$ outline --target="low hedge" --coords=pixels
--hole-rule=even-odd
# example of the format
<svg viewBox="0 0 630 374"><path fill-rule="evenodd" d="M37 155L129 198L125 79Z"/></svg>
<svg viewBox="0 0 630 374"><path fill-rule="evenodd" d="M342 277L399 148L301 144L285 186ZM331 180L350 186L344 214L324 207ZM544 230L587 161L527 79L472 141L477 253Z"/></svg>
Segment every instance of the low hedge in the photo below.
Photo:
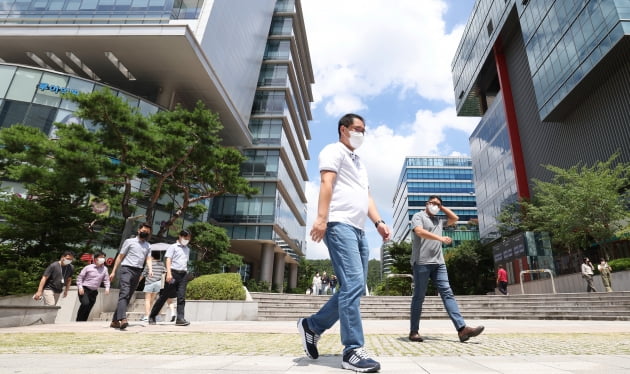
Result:
<svg viewBox="0 0 630 374"><path fill-rule="evenodd" d="M213 274L200 276L190 281L187 286L186 295L186 300L246 300L246 293L242 283L239 273L222 273L220 274Z"/></svg>
<svg viewBox="0 0 630 374"><path fill-rule="evenodd" d="M608 262L614 272L619 271L630 269L630 258L622 258L618 259L612 260Z"/></svg>

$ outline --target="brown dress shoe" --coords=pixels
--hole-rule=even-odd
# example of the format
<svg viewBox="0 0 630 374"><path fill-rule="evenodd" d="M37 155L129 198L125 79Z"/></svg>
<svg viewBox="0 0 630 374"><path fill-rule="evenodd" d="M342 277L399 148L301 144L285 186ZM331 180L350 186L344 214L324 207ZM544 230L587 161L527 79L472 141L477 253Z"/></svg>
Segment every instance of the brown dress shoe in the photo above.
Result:
<svg viewBox="0 0 630 374"><path fill-rule="evenodd" d="M113 328L118 328L116 329L120 328L120 324L119 321L113 321L110 323L110 327Z"/></svg>
<svg viewBox="0 0 630 374"><path fill-rule="evenodd" d="M480 326L473 328L474 327L465 326L463 329L458 332L460 342L464 342L468 340L472 337L475 337L482 333L484 329L484 326Z"/></svg>
<svg viewBox="0 0 630 374"><path fill-rule="evenodd" d="M413 331L409 333L409 340L415 342L423 342L423 338L419 335L418 331Z"/></svg>
<svg viewBox="0 0 630 374"><path fill-rule="evenodd" d="M120 323L120 328L121 330L125 329L128 325L128 320L125 318L119 321Z"/></svg>

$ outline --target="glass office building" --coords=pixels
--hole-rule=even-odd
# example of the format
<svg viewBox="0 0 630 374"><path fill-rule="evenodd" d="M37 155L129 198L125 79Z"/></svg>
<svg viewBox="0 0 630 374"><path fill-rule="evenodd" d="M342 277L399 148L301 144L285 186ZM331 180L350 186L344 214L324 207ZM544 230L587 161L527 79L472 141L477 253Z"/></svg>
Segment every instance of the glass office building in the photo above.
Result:
<svg viewBox="0 0 630 374"><path fill-rule="evenodd" d="M475 191L473 180L472 160L467 157L414 156L407 156L398 181L393 203L392 241L398 242L411 240L411 219L415 213L425 209L425 205L431 195L439 195L444 205L450 208L459 218L456 227L445 230L444 234L453 239L452 245L444 246L444 249L456 246L467 240L479 240L476 222L477 214ZM387 252L382 254L384 270L388 268L387 260L389 256Z"/></svg>
<svg viewBox="0 0 630 374"><path fill-rule="evenodd" d="M509 0L505 1L477 0L453 60L452 71L458 115L483 117L470 139L478 202L481 240L490 240L497 237L496 218L503 204L530 196L531 179L549 180L551 174L541 166L549 164L565 168L581 163L590 164L608 159L614 151L627 149L630 142L630 49L630 9L624 1L609 0L551 1L537 0L521 1ZM630 154L623 151L619 161L630 162Z"/></svg>
<svg viewBox="0 0 630 374"><path fill-rule="evenodd" d="M496 218L504 205L531 196L532 179L550 181L552 175L543 165L567 168L580 164L588 165L607 160L615 151L622 151L618 161L630 162L630 153L626 152L630 142L630 9L626 1L608 0L551 1L539 0L509 0L505 1L477 0L451 65L458 115L482 117L470 138L479 216L479 228L482 241L491 242L499 237ZM511 279L517 281L519 272L538 266L521 251L518 256L494 256L497 262L505 265ZM628 241L614 241L608 250L625 257L630 251ZM574 257L555 259L563 264L560 268L579 269L579 264Z"/></svg>
<svg viewBox="0 0 630 374"><path fill-rule="evenodd" d="M188 2L173 0L9 0L0 3L0 92L0 126L9 126L20 121L40 128L54 137L53 122L71 119L73 107L56 95L60 90L77 89L87 92L94 88L107 85L146 113L161 109L170 110L178 104L191 109L199 100L219 115L224 128L221 134L225 145L240 148L248 159L243 165L243 175L261 192L250 200L240 196L226 196L210 202L207 220L226 229L231 238L231 251L243 256L246 266L241 269L243 277L267 282L275 288L295 287L297 280L297 259L305 254L306 195L305 190L310 130L313 75L300 0L203 0ZM153 223L159 225L162 219L158 212Z"/></svg>

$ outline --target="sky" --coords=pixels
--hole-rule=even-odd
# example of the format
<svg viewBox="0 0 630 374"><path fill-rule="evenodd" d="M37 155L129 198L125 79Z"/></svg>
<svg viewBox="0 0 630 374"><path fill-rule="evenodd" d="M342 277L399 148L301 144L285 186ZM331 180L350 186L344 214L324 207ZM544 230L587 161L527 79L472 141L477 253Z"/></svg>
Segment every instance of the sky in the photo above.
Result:
<svg viewBox="0 0 630 374"><path fill-rule="evenodd" d="M312 86L314 101L311 105L313 119L310 123L311 139L309 146L310 159L307 163L309 180L306 186L307 200L306 259L325 259L330 257L324 244L311 241L309 235L317 210L319 185L318 154L325 145L338 141L337 122L344 113L356 113L365 118L367 133L364 143L356 152L360 155L368 171L371 194L382 217L391 228L392 220L392 204L396 185L406 156L470 156L468 139L480 119L475 117L457 117L451 72L451 64L465 26L474 4L473 0L301 0L315 81ZM368 218L365 229L370 248L370 259L380 259L381 238Z"/></svg>

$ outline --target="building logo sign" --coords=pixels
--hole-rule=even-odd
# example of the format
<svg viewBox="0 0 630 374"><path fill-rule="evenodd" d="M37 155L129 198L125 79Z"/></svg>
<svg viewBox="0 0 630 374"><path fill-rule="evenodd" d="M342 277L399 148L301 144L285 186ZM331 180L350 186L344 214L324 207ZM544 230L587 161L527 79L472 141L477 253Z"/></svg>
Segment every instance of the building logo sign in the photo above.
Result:
<svg viewBox="0 0 630 374"><path fill-rule="evenodd" d="M79 91L76 89L72 89L65 87L61 87L57 85L53 85L48 83L43 82L39 83L38 88L41 91L51 91L56 94L70 93L75 94L79 94Z"/></svg>

